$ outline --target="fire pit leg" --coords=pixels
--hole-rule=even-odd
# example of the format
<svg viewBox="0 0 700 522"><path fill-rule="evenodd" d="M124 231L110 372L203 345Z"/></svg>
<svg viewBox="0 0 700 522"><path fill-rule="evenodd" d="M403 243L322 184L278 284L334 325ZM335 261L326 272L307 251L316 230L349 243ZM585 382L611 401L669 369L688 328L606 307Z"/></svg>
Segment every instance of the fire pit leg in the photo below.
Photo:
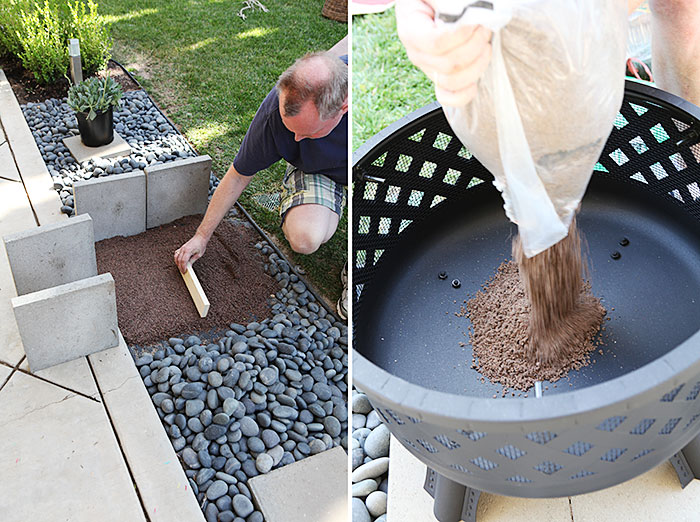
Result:
<svg viewBox="0 0 700 522"><path fill-rule="evenodd" d="M476 522L477 506L481 491L459 484L441 475L428 467L426 473L424 488L434 499L433 513L439 522Z"/></svg>
<svg viewBox="0 0 700 522"><path fill-rule="evenodd" d="M670 460L675 469L683 489L694 479L700 479L700 434L689 443L681 450L673 456Z"/></svg>

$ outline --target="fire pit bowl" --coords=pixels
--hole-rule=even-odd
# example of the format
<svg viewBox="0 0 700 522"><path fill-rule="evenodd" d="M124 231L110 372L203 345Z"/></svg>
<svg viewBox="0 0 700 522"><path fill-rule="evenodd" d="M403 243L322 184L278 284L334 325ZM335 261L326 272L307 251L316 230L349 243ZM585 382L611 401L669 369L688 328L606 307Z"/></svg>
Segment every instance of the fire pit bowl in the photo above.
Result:
<svg viewBox="0 0 700 522"><path fill-rule="evenodd" d="M441 520L473 516L479 491L522 497L558 497L591 492L628 480L671 458L685 486L700 469L700 452L693 441L700 431L700 136L700 109L679 98L643 84L627 82L625 98L582 205L578 221L588 244L593 293L601 297L610 317L595 361L555 384L547 383L545 394L501 398L502 385L481 382L481 374L471 368L472 351L467 334L469 319L455 316L468 294L473 295L510 254L511 238L517 231L504 215L501 197L491 183L492 175L458 142L437 103L430 105L393 124L363 145L354 155L353 223L354 383L365 392L395 437L430 469L425 487L437 497L435 511Z"/></svg>

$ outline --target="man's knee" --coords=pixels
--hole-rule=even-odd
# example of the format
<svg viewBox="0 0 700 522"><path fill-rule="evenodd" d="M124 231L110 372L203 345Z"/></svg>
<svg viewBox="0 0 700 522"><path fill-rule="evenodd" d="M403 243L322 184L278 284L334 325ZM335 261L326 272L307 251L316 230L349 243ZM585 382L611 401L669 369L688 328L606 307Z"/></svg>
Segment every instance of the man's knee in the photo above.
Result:
<svg viewBox="0 0 700 522"><path fill-rule="evenodd" d="M310 228L296 229L293 227L285 227L284 231L287 239L292 249L296 252L302 254L312 254L323 244L324 236L318 231Z"/></svg>

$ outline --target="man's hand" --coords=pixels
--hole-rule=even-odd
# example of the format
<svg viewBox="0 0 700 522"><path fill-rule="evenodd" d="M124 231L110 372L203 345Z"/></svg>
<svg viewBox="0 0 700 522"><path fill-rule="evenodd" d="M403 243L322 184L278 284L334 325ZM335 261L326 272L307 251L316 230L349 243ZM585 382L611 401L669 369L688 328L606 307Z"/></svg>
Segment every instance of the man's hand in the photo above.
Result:
<svg viewBox="0 0 700 522"><path fill-rule="evenodd" d="M187 265L194 262L204 255L208 241L200 235L196 234L176 251L175 250L174 259L176 264L183 275L187 269Z"/></svg>
<svg viewBox="0 0 700 522"><path fill-rule="evenodd" d="M445 25L437 25L434 20L435 14L432 0L399 0L396 6L397 28L399 36L407 51L408 57L418 67L434 82L437 100L444 106L462 106L468 104L475 96L477 89L477 82L488 66L491 55L491 31L481 26L470 26L459 24L455 26Z"/></svg>

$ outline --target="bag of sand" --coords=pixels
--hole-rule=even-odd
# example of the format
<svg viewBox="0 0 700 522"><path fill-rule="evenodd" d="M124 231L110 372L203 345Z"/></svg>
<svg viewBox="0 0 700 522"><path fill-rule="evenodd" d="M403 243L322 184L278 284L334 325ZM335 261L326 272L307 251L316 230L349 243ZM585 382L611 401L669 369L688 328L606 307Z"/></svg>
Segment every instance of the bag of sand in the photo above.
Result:
<svg viewBox="0 0 700 522"><path fill-rule="evenodd" d="M495 177L494 184L502 194L507 217L518 226L525 255L531 257L543 251L565 237L609 134L623 98L625 51L627 28L626 3L614 0L492 0L488 2L468 0L447 0L437 3L437 19L447 23L484 25L493 31L491 64L479 82L476 96L467 106L443 108L451 127L462 142Z"/></svg>

